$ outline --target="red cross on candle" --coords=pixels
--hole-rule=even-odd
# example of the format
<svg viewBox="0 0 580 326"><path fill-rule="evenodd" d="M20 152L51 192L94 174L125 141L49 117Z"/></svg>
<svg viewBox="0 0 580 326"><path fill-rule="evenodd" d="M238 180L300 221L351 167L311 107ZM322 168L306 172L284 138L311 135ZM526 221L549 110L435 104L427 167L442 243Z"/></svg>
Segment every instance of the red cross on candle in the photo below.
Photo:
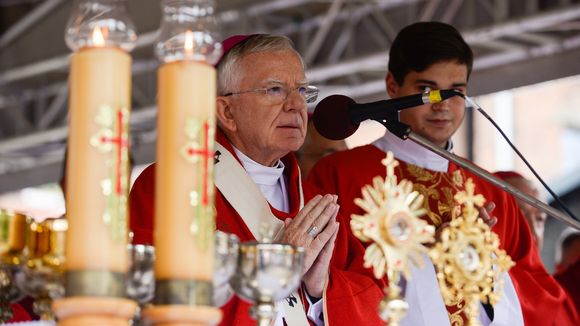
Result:
<svg viewBox="0 0 580 326"><path fill-rule="evenodd" d="M214 152L210 150L209 145L209 129L210 127L207 121L203 123L203 135L204 145L200 148L196 142L192 142L187 145L185 151L186 158L190 159L192 162L196 162L198 157L202 157L203 161L203 186L202 203L205 207L209 202L208 189L208 168L209 160L214 158Z"/></svg>
<svg viewBox="0 0 580 326"><path fill-rule="evenodd" d="M124 135L124 119L126 118L126 114L123 109L118 109L120 110L116 110L116 114L117 134L115 135L111 135L113 134L110 129L103 132L98 136L98 141L101 148L108 144L112 144L116 149L116 168L115 193L121 196L122 192L122 179L123 175L122 171L123 157L123 149L128 147L128 141L126 135Z"/></svg>

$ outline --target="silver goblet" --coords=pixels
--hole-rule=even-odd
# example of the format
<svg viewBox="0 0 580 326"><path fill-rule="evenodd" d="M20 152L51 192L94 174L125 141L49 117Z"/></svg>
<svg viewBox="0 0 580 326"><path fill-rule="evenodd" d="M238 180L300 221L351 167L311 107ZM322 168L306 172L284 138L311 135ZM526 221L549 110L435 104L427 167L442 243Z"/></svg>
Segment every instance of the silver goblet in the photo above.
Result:
<svg viewBox="0 0 580 326"><path fill-rule="evenodd" d="M126 286L127 296L141 305L147 304L151 302L154 296L155 290L154 263L155 259L155 250L153 246L149 245L128 245L129 255L129 267Z"/></svg>
<svg viewBox="0 0 580 326"><path fill-rule="evenodd" d="M238 295L254 304L251 310L252 315L257 319L257 326L270 326L276 315L275 303L287 297L296 290L300 283L304 257L304 248L284 244L251 242L240 244L237 271L232 277L230 281L231 286Z"/></svg>
<svg viewBox="0 0 580 326"><path fill-rule="evenodd" d="M126 289L127 297L137 302L139 306L135 313L132 324L134 326L144 325L141 314L141 309L151 303L155 294L155 278L154 274L155 248L150 245L138 245L128 245L129 257L129 266L126 283Z"/></svg>
<svg viewBox="0 0 580 326"><path fill-rule="evenodd" d="M213 282L214 288L220 287L228 283L231 277L236 271L239 253L239 238L235 235L219 231L215 231L215 247L214 270L214 277Z"/></svg>

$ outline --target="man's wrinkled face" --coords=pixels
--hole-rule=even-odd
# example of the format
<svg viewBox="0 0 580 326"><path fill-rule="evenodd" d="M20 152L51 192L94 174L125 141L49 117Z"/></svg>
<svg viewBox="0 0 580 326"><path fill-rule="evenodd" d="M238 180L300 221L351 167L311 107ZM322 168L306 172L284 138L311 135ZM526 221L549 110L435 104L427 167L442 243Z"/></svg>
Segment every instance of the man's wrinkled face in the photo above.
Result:
<svg viewBox="0 0 580 326"><path fill-rule="evenodd" d="M235 123L234 139L231 139L234 145L251 158L264 165L270 165L291 151L296 151L302 144L305 138L307 121L307 106L304 98L296 89L301 86L307 86L307 82L302 64L295 51L282 51L253 53L242 57L238 64L237 83L231 88L231 93L244 92L226 97L231 109L232 118ZM272 96L272 90L289 94L286 98ZM250 91L259 89L268 89L271 91Z"/></svg>
<svg viewBox="0 0 580 326"><path fill-rule="evenodd" d="M401 122L409 125L414 132L426 138L440 147L444 147L448 141L460 126L464 117L465 105L463 98L456 96L440 103L424 105L400 111ZM397 83L390 72L387 76L387 89L391 98L421 93L427 90L446 89L454 89L465 94L467 86L467 66L454 60L434 63L422 72L411 71L406 76L401 86Z"/></svg>

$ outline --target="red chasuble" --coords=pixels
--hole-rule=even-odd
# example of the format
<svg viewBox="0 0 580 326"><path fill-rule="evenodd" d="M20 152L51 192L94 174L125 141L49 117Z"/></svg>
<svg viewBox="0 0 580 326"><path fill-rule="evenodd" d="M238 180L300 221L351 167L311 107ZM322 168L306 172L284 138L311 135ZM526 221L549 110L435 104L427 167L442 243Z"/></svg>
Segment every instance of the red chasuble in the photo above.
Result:
<svg viewBox="0 0 580 326"><path fill-rule="evenodd" d="M547 272L543 266L533 241L529 227L511 195L450 162L447 173L433 171L400 161L400 165L395 169L399 180L406 179L415 183L413 188L425 196L424 206L429 213L422 218L436 227L451 220L451 211L456 205L453 198L455 193L463 189L463 182L470 177L476 185L476 192L482 194L487 200L495 203L496 207L492 214L498 218L498 223L491 229L499 236L501 248L505 250L516 264L509 272L518 295L526 325L579 325L578 318L575 312L569 309L570 301L565 292ZM361 187L372 182L373 176L386 176L386 168L380 162L387 154L373 145L367 145L347 151L335 153L320 160L310 173L309 180L328 192L337 194L344 218L343 224L349 224L351 213L363 214L362 209L355 205L353 199L361 197ZM452 320L461 314L462 307L446 307Z"/></svg>
<svg viewBox="0 0 580 326"><path fill-rule="evenodd" d="M12 318L7 321L7 323L14 323L19 322L32 321L33 320L24 308L19 304L15 303L16 304L10 304L10 308L12 309L13 314Z"/></svg>
<svg viewBox="0 0 580 326"><path fill-rule="evenodd" d="M576 262L565 269L557 271L554 275L554 277L559 283L567 292L572 299L574 303L577 312L580 312L580 258Z"/></svg>
<svg viewBox="0 0 580 326"><path fill-rule="evenodd" d="M378 303L383 296L382 290L386 285L381 281L376 281L369 270L362 267L362 260L364 249L358 240L348 230L350 225L341 222L335 244L334 252L331 264L329 281L324 295L325 305L324 310L329 319L325 321L327 325L383 325L377 314ZM145 169L136 181L130 193L130 222L131 228L134 233L134 243L145 244L153 244L153 227L155 175L155 164ZM216 200L215 205L217 210L216 225L218 230L237 235L242 242L255 240L252 234L240 216L216 187ZM294 156L290 154L282 159L286 167L284 174L288 181L289 202L291 210L288 214L272 208L272 213L281 220L295 217L299 210L299 176L298 165ZM220 325L250 325L254 326L256 322L249 315L250 304L235 296L221 308L224 314ZM218 131L217 136L217 141L235 156L233 148L222 133ZM312 186L304 185L305 202L321 192ZM303 296L302 301L308 311L308 301ZM219 155L216 155L216 164L219 164Z"/></svg>

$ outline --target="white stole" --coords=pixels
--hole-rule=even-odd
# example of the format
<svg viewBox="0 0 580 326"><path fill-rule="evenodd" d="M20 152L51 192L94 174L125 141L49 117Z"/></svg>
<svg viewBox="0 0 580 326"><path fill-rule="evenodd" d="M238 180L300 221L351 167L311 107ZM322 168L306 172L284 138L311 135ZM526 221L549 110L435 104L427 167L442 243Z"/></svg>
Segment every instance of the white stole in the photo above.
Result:
<svg viewBox="0 0 580 326"><path fill-rule="evenodd" d="M262 225L267 225L270 229L274 231L274 239L278 238L283 231L284 223L272 214L271 208L258 187L243 168L242 166L228 150L220 144L216 142L216 150L220 152L219 161L215 166L214 171L215 185L231 205L241 217L251 232L255 239L259 239ZM303 304L298 293L294 292L293 295L297 300L293 307L289 305L288 300L283 299L284 311L284 318L289 326L309 326ZM300 210L304 205L304 200L300 177L299 180Z"/></svg>

